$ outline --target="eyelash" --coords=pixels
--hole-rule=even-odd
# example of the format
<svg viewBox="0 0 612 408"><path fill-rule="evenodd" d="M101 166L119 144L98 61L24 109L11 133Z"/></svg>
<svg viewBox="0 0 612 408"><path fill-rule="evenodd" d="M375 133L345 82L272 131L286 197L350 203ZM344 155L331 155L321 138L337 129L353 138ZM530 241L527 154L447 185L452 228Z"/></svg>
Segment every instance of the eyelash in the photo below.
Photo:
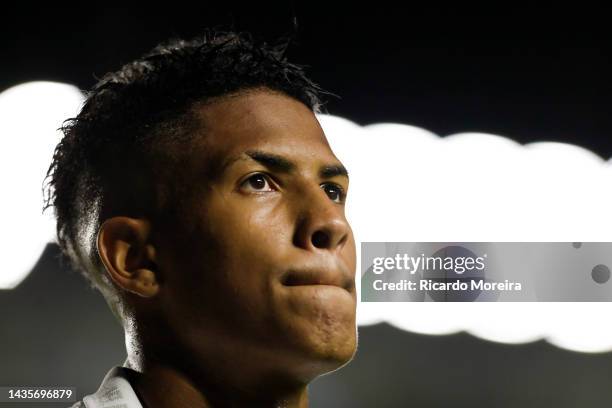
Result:
<svg viewBox="0 0 612 408"><path fill-rule="evenodd" d="M271 180L272 178L269 174L261 172L257 172L251 174L240 183L239 187L241 188L249 182L253 177L257 176L261 176L265 179L267 183L272 189L274 184ZM325 186L331 186L335 187L338 191L339 197L339 201L333 201L339 204L343 204L346 199L346 192L344 188L340 185L335 183L328 183L330 182L321 184L322 189ZM261 193L265 191L255 191Z"/></svg>

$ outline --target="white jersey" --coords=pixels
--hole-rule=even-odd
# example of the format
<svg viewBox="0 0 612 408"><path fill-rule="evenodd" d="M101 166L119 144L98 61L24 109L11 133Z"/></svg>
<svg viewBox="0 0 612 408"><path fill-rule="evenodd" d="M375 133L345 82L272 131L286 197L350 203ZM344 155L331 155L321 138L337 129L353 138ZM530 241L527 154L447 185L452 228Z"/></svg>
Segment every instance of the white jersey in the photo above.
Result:
<svg viewBox="0 0 612 408"><path fill-rule="evenodd" d="M129 378L137 374L135 371L124 367L115 367L108 372L96 393L85 396L82 401L75 403L71 408L143 408L134 390L129 381Z"/></svg>

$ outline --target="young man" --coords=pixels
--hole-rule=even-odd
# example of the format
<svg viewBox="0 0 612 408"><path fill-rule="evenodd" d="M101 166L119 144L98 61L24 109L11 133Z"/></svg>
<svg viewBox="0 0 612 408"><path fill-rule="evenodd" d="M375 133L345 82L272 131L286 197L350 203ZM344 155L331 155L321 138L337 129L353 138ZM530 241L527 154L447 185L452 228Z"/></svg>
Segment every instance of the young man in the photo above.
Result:
<svg viewBox="0 0 612 408"><path fill-rule="evenodd" d="M156 47L150 54L107 75L91 91L78 117L68 121L50 167L48 205L55 207L60 245L69 258L100 290L125 329L127 352L125 365L111 370L97 393L85 397L76 407L308 407L307 383L349 362L356 349L355 241L344 211L349 175L333 153L314 114L320 110L319 88L305 77L301 68L286 61L283 49L253 40L248 34L209 31L204 37L190 41L176 41Z"/></svg>

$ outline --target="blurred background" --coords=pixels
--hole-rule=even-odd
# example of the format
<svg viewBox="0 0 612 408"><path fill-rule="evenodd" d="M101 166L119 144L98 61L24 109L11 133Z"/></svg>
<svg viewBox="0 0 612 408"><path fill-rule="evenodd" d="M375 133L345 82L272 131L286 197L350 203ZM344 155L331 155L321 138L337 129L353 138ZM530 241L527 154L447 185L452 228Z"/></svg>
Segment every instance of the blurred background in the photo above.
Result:
<svg viewBox="0 0 612 408"><path fill-rule="evenodd" d="M612 50L604 32L604 20L557 6L538 9L499 5L496 10L434 7L397 9L382 3L368 6L319 4L308 2L254 4L248 7L203 4L197 8L173 5L113 8L105 5L93 8L79 6L70 9L4 8L0 30L0 92L24 82L40 80L65 82L87 90L102 75L134 59L168 37L197 35L204 27L220 26L250 31L271 40L282 34L295 33L296 38L288 54L291 61L307 65L310 78L340 98L328 97L327 111L358 123L399 122L421 127L441 135L469 131L500 134L522 143L545 140L572 143L589 149L606 159L612 156L611 84ZM485 341L464 333L445 336L428 336L402 331L386 324L360 327L358 355L346 368L316 380L311 386L311 407L485 407L603 407L612 397L612 354L570 352L541 341L520 345L508 345ZM57 246L49 244L30 275L15 289L0 291L0 385L63 385L76 387L79 398L96 390L107 370L125 361L123 335L101 296L89 288L82 277L60 264Z"/></svg>

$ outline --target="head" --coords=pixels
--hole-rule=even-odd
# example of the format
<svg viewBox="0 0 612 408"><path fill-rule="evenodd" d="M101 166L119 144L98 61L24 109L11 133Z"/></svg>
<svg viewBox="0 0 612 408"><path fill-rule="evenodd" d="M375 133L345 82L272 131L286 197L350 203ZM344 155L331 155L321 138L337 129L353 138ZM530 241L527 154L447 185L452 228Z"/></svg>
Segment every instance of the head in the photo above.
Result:
<svg viewBox="0 0 612 408"><path fill-rule="evenodd" d="M319 88L305 76L301 67L288 63L284 57L285 47L265 45L244 34L208 32L204 37L190 41L176 41L156 47L150 54L106 76L91 90L79 115L63 126L64 136L56 150L50 170L48 204L56 208L59 244L75 266L100 290L124 325L130 350L148 359L176 365L191 375L245 381L241 376L256 375L260 382L295 381L307 382L348 362L356 350L355 242L344 211L348 182L348 172L334 155L314 114L320 112Z"/></svg>

